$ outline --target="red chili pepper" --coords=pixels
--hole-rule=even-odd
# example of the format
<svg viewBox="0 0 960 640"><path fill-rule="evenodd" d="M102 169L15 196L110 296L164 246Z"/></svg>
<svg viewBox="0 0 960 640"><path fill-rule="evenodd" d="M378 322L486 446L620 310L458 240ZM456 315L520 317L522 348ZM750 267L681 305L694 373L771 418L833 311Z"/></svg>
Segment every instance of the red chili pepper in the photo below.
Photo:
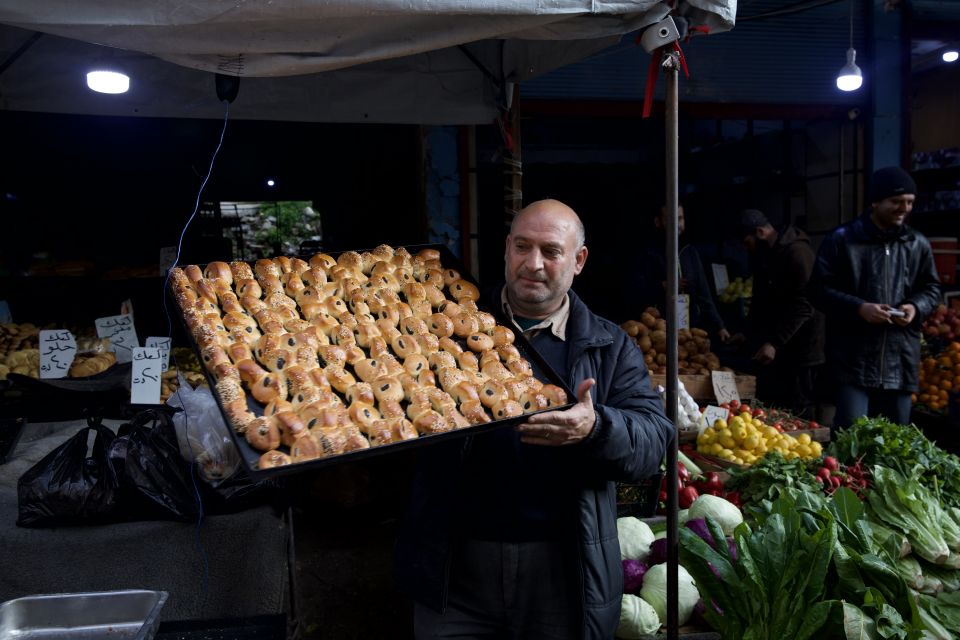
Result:
<svg viewBox="0 0 960 640"><path fill-rule="evenodd" d="M726 493L723 497L729 502L733 504L738 507L742 507L741 497L739 491L732 491Z"/></svg>

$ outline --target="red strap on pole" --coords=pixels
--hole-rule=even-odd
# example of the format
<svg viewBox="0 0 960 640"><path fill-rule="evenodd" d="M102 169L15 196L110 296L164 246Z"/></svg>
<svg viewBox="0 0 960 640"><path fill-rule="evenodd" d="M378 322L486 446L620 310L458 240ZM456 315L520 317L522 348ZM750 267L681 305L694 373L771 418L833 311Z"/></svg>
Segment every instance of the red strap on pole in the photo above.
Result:
<svg viewBox="0 0 960 640"><path fill-rule="evenodd" d="M678 53L679 60L683 71L686 78L689 78L689 73L684 54L678 42L674 42L673 45L674 50Z"/></svg>

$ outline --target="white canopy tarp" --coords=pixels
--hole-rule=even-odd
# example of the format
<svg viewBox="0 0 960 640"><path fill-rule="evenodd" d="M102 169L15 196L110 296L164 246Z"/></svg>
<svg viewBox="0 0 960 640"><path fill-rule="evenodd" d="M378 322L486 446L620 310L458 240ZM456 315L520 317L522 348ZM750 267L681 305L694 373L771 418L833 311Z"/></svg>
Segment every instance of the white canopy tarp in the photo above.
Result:
<svg viewBox="0 0 960 640"><path fill-rule="evenodd" d="M502 0L479 2L448 0L233 1L203 0L143 2L139 0L102 0L97 2L0 0L0 51L0 107L5 109L122 115L216 117L222 110L215 97L211 72L241 77L240 95L232 109L233 117L319 121L456 123L489 122L501 106L504 88L594 53L665 17L672 9L662 0L609 1L597 0ZM675 12L693 25L705 25L714 33L733 27L737 0L681 0ZM83 86L85 72L96 66L119 66L131 75L131 92L122 96L94 95ZM46 34L32 43L33 32Z"/></svg>

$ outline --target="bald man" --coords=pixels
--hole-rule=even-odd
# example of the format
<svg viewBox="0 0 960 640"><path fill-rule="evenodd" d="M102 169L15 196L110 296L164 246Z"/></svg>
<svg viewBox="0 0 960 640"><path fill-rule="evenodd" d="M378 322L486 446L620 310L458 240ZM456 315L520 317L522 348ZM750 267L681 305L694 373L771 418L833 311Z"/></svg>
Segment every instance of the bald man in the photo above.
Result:
<svg viewBox="0 0 960 640"><path fill-rule="evenodd" d="M502 429L425 450L431 456L421 464L398 548L398 579L415 600L415 633L417 638L612 639L619 620L623 578L616 526L616 482L640 482L655 474L675 432L651 386L641 352L617 325L592 313L570 288L574 279L583 269L588 255L582 221L571 208L553 199L531 203L516 216L505 244L505 282L494 301L551 366L578 395L567 409L534 414L513 429Z"/></svg>

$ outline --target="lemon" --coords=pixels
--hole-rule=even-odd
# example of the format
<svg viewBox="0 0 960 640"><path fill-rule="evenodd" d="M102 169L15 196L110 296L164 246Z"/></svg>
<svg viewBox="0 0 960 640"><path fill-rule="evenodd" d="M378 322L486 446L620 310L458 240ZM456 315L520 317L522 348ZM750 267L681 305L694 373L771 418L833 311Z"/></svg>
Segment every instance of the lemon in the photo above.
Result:
<svg viewBox="0 0 960 640"><path fill-rule="evenodd" d="M735 427L731 430L731 434L734 440L738 442L742 442L746 438L748 434L746 429L742 427Z"/></svg>
<svg viewBox="0 0 960 640"><path fill-rule="evenodd" d="M807 458L811 457L811 450L807 444L800 443L792 450L795 452L802 458Z"/></svg>
<svg viewBox="0 0 960 640"><path fill-rule="evenodd" d="M728 427L727 421L721 418L715 421L713 426L718 429L724 429Z"/></svg>
<svg viewBox="0 0 960 640"><path fill-rule="evenodd" d="M822 454L822 447L821 443L816 441L811 441L810 445L813 456L819 458Z"/></svg>
<svg viewBox="0 0 960 640"><path fill-rule="evenodd" d="M776 438L779 433L774 427L770 426L765 426L763 429L763 433L769 438Z"/></svg>
<svg viewBox="0 0 960 640"><path fill-rule="evenodd" d="M795 438L800 444L807 445L811 443L811 438L809 434L805 433L801 433Z"/></svg>
<svg viewBox="0 0 960 640"><path fill-rule="evenodd" d="M730 436L722 436L718 438L718 441L724 448L731 449L735 448L737 444L736 440Z"/></svg>
<svg viewBox="0 0 960 640"><path fill-rule="evenodd" d="M745 450L752 451L756 451L759 446L760 440L759 436L755 435L751 435L743 440L742 446Z"/></svg>

